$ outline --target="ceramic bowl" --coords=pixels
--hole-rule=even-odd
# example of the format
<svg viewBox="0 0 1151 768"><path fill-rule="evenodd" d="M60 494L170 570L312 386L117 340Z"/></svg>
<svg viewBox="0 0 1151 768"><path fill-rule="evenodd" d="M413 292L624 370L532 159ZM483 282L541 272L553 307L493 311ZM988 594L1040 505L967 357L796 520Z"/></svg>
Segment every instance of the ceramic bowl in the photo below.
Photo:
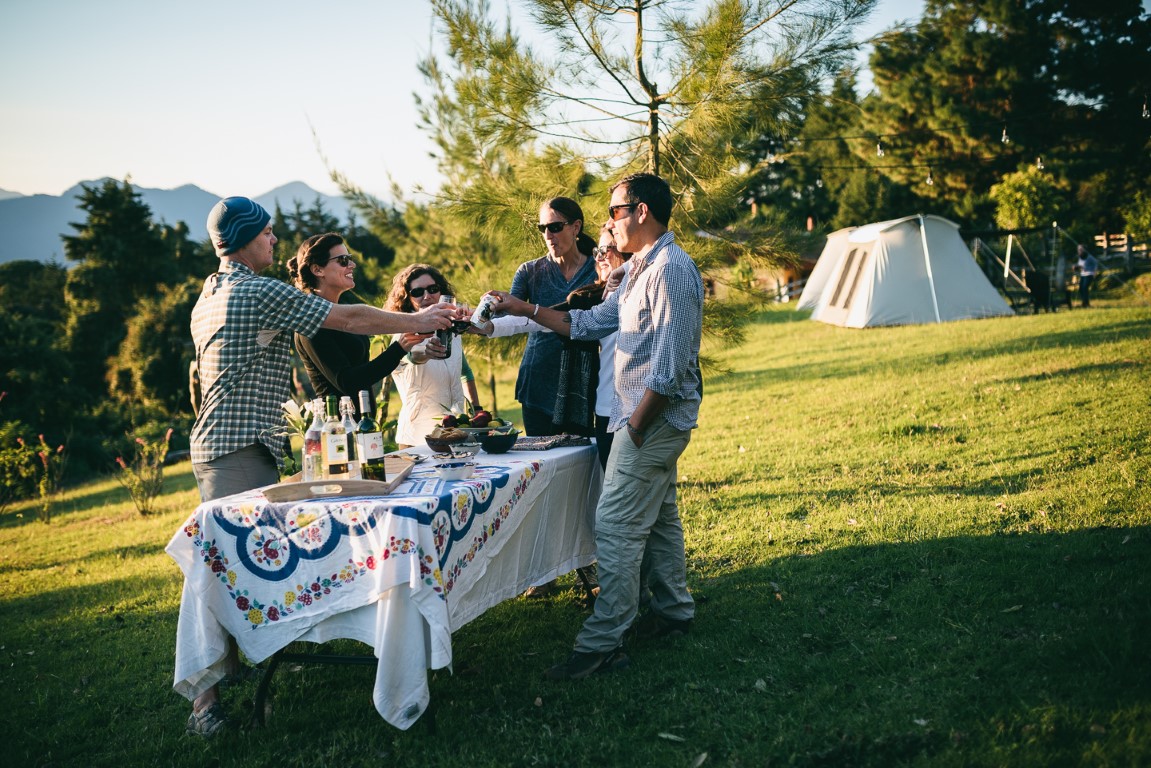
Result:
<svg viewBox="0 0 1151 768"><path fill-rule="evenodd" d="M518 432L514 432L507 433L501 433L482 435L478 438L483 449L486 453L495 454L504 453L510 450L514 445L518 437Z"/></svg>
<svg viewBox="0 0 1151 768"><path fill-rule="evenodd" d="M470 478L473 474L475 466L475 462L465 461L442 462L436 466L436 470L440 477L445 480L461 480Z"/></svg>
<svg viewBox="0 0 1151 768"><path fill-rule="evenodd" d="M462 433L454 439L444 439L437 436L429 435L425 436L425 441L430 449L436 453L445 453L450 452L453 445L457 445L467 440L467 435Z"/></svg>

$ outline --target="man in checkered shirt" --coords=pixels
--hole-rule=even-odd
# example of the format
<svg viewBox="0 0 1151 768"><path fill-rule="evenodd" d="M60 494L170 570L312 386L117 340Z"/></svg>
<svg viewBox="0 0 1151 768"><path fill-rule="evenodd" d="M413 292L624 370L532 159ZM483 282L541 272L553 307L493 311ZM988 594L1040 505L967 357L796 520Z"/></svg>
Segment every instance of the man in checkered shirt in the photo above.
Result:
<svg viewBox="0 0 1151 768"><path fill-rule="evenodd" d="M290 346L295 332L311 338L321 327L359 334L428 333L449 327L456 308L440 304L415 313L393 313L364 305L338 305L272 278L261 277L257 274L273 263L275 242L268 212L255 201L240 196L221 200L208 215L207 228L220 262L219 271L208 278L192 313L191 325L202 392L202 403L191 433L191 458L202 502L277 482L285 444L278 428L282 423L281 405L290 395ZM224 727L226 722L215 682L195 700L187 730L208 737ZM232 641L212 668L217 681L239 665Z"/></svg>
<svg viewBox="0 0 1151 768"><path fill-rule="evenodd" d="M628 280L601 304L589 310L564 312L526 303L501 290L491 292L499 297L498 311L532 318L552 331L580 339L598 339L618 330L615 364L616 397L608 431L626 430L629 440L614 439L596 515L596 539L600 590L592 616L585 621L568 660L547 670L547 678L558 680L580 679L594 672L625 668L629 663L621 648L625 633L635 623L639 637L666 637L688 633L694 617L694 602L687 589L684 540L676 499L676 465L697 422L703 387L698 362L702 328L704 290L699 270L668 229L673 202L667 183L653 174L633 174L612 187L608 226L620 251L634 253ZM651 594L648 612L636 622L639 610L641 575Z"/></svg>

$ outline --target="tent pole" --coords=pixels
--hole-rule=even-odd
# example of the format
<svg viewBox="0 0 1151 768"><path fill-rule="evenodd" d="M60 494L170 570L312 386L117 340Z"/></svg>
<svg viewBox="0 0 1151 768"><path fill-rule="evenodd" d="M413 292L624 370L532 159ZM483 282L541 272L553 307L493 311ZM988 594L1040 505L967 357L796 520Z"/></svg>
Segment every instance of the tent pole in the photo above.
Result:
<svg viewBox="0 0 1151 768"><path fill-rule="evenodd" d="M1008 237L1004 263L1004 278L1005 282L1010 270L1011 257L1013 242L1013 234L1009 234Z"/></svg>
<svg viewBox="0 0 1151 768"><path fill-rule="evenodd" d="M919 213L918 217L920 228L922 245L924 254L926 271L930 287L936 324L941 322L931 264L926 235L926 228L925 219L923 215Z"/></svg>

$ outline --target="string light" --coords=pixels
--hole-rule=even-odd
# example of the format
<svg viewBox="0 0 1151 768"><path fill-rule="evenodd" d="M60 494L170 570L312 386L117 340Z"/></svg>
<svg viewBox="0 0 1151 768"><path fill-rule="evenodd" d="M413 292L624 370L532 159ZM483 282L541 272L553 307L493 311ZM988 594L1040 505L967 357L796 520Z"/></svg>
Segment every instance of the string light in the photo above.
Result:
<svg viewBox="0 0 1151 768"><path fill-rule="evenodd" d="M816 186L821 189L824 185L822 178L817 178L816 182Z"/></svg>
<svg viewBox="0 0 1151 768"><path fill-rule="evenodd" d="M933 186L934 182L931 170L929 167L925 183L929 186Z"/></svg>
<svg viewBox="0 0 1151 768"><path fill-rule="evenodd" d="M1151 119L1151 112L1148 108L1148 102L1145 94L1145 98L1142 110L1142 119Z"/></svg>
<svg viewBox="0 0 1151 768"><path fill-rule="evenodd" d="M1044 164L1041 157L1038 157L1036 163L1036 169L1040 171L1044 170Z"/></svg>
<svg viewBox="0 0 1151 768"><path fill-rule="evenodd" d="M1005 125L1002 131L1001 139L1001 143L1005 144L1009 144L1011 141L1008 135L1007 130Z"/></svg>
<svg viewBox="0 0 1151 768"><path fill-rule="evenodd" d="M877 142L876 147L877 157L884 158L885 152L881 142ZM1146 106L1145 109L1146 111Z"/></svg>

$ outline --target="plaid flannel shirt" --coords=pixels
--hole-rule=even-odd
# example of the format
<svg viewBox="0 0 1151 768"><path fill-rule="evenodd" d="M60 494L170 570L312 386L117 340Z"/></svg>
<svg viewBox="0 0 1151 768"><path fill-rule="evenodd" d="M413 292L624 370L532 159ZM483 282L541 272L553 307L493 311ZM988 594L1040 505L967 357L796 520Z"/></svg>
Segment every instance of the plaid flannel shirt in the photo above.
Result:
<svg viewBox="0 0 1151 768"><path fill-rule="evenodd" d="M703 390L698 360L701 340L704 292L701 274L689 255L675 243L673 233L667 232L657 240L644 258L635 257L625 285L611 294L599 305L589 310L571 310L571 337L581 339L599 339L618 329L615 363L615 401L607 429L613 432L621 429L638 406L647 388L669 399L661 416L676 429L686 431L696 427Z"/></svg>
<svg viewBox="0 0 1151 768"><path fill-rule="evenodd" d="M331 302L272 278L260 277L246 266L227 259L221 261L219 272L209 277L191 315L191 327L203 392L203 403L191 433L191 456L193 463L204 463L258 442L266 445L279 464L284 458L283 402L290 396L290 347L294 331L310 337L316 333L332 308Z"/></svg>

